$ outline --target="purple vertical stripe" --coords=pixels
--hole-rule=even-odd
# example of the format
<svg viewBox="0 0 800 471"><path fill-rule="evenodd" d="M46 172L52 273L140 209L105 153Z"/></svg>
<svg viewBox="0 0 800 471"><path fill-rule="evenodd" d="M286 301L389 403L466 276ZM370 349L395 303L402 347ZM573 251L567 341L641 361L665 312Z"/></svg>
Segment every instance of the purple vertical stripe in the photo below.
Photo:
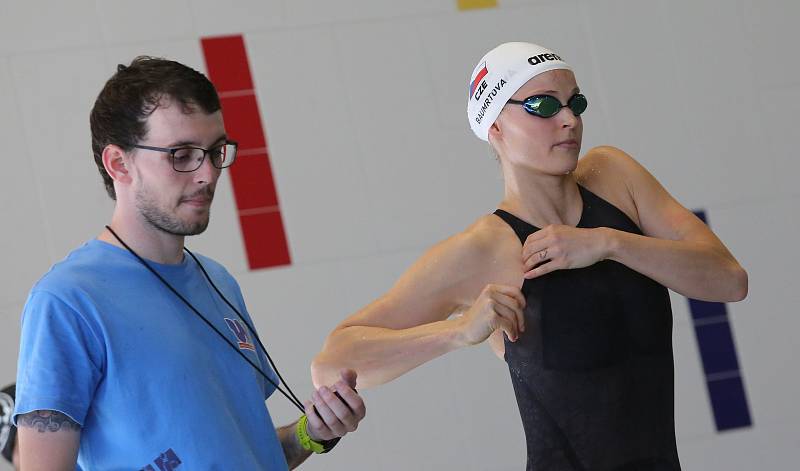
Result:
<svg viewBox="0 0 800 471"><path fill-rule="evenodd" d="M690 311L694 322L695 332L717 430L722 431L752 426L752 421L736 350L735 343L725 304L688 299ZM707 223L705 211L694 211L700 219Z"/></svg>

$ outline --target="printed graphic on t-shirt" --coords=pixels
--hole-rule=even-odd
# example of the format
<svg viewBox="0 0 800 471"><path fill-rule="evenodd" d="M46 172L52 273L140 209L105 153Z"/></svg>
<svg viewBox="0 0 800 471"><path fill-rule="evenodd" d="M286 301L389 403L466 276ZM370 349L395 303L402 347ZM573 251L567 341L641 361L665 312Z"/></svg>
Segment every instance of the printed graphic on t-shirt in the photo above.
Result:
<svg viewBox="0 0 800 471"><path fill-rule="evenodd" d="M154 463L159 471L172 471L178 468L182 463L176 453L170 448L158 456L154 461ZM156 471L152 464L149 464L139 471Z"/></svg>
<svg viewBox="0 0 800 471"><path fill-rule="evenodd" d="M234 319L224 318L225 321L229 328L234 334L238 341L238 345L240 349L245 349L250 350L255 352L255 348L253 344L249 340L247 332L242 324L238 319Z"/></svg>

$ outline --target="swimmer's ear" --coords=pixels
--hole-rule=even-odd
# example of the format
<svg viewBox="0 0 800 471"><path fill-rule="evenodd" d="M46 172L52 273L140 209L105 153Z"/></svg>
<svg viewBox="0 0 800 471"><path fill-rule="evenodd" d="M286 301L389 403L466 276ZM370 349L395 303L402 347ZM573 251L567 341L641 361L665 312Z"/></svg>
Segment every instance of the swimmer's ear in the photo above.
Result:
<svg viewBox="0 0 800 471"><path fill-rule="evenodd" d="M499 118L488 128L488 140L494 147L494 142L501 138L502 132L498 124Z"/></svg>
<svg viewBox="0 0 800 471"><path fill-rule="evenodd" d="M115 182L126 183L130 183L131 179L127 165L129 157L122 148L114 144L109 144L104 149L102 155L102 160L105 170L108 174Z"/></svg>

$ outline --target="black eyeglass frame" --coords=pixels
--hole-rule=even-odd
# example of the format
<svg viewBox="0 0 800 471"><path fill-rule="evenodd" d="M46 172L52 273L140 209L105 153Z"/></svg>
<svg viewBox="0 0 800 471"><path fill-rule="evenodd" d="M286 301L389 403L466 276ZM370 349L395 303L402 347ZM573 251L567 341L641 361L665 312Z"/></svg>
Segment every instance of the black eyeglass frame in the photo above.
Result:
<svg viewBox="0 0 800 471"><path fill-rule="evenodd" d="M195 171L201 167L207 155L213 150L222 148L228 145L233 145L235 150L233 157L227 165L218 166L211 158L211 162L214 167L221 170L222 169L230 167L235 161L238 154L238 142L230 140L226 140L224 143L207 149L199 147L193 146L165 147L159 147L135 144L131 146L135 148L160 152L169 153L171 158L173 170L183 173L190 173ZM179 150L194 149L203 151L203 157L199 159L196 167L190 170L180 170L175 167L175 155Z"/></svg>
<svg viewBox="0 0 800 471"><path fill-rule="evenodd" d="M585 111L588 106L588 101L584 95L580 93L576 93L569 98L566 104L562 104L559 99L554 96L546 94L541 94L533 95L522 100L509 99L507 103L522 105L526 112L534 116L547 119L556 115L560 112L562 108L567 107L573 112L574 116L578 117ZM536 98L545 99L551 99L558 103L558 108L551 114L542 114L532 107L532 103ZM583 105L583 109L577 112L573 105L576 105L576 99L582 99Z"/></svg>

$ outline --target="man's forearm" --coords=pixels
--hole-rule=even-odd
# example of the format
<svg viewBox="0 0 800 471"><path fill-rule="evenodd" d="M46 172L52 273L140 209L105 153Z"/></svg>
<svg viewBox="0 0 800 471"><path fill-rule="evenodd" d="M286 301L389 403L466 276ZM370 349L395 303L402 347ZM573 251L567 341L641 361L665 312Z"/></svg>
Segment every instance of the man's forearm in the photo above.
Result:
<svg viewBox="0 0 800 471"><path fill-rule="evenodd" d="M296 436L295 429L297 422L283 427L279 427L276 431L280 442L288 465L290 469L294 469L306 460L310 456L311 452L303 448Z"/></svg>

